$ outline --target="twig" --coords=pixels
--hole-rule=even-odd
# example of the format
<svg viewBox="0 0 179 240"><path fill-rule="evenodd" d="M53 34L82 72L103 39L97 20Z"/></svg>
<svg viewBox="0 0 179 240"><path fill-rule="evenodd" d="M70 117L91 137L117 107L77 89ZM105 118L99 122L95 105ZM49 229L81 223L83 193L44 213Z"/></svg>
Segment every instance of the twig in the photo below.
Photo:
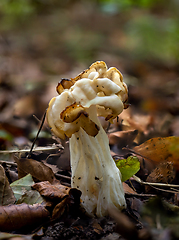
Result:
<svg viewBox="0 0 179 240"><path fill-rule="evenodd" d="M176 190L171 190L159 188L154 186L150 186L153 188L160 191L171 193L179 193L179 190L175 189ZM172 187L172 189L173 189L173 188Z"/></svg>
<svg viewBox="0 0 179 240"><path fill-rule="evenodd" d="M17 164L16 163L3 160L0 160L0 164L3 164L4 163L11 166L15 166L16 168Z"/></svg>
<svg viewBox="0 0 179 240"><path fill-rule="evenodd" d="M129 178L129 181L133 190L136 192L136 190L132 183L132 182Z"/></svg>
<svg viewBox="0 0 179 240"><path fill-rule="evenodd" d="M125 193L125 196L127 196L131 197L132 196L140 198L140 197L145 198L143 197L149 198L150 197L154 197L157 195L155 194L148 194L142 193L144 194L140 193Z"/></svg>
<svg viewBox="0 0 179 240"><path fill-rule="evenodd" d="M131 153L135 153L134 154L139 156L145 159L147 159L153 162L155 161L147 157L142 155L139 153L138 153L131 149L127 147L123 147L122 149L130 151Z"/></svg>
<svg viewBox="0 0 179 240"><path fill-rule="evenodd" d="M110 128L111 124L112 123L108 122L108 125L106 129L106 133L108 133Z"/></svg>
<svg viewBox="0 0 179 240"><path fill-rule="evenodd" d="M175 188L179 188L179 185L164 183L157 183L145 182L138 177L134 175L133 174L133 178L138 182L142 184L156 187L164 187Z"/></svg>
<svg viewBox="0 0 179 240"><path fill-rule="evenodd" d="M34 151L44 151L42 152L56 150L60 149L64 149L63 146L58 144L59 145L55 145L48 147L50 146L46 147L38 147L34 148ZM28 152L29 150L30 149L25 149L17 150L19 149L14 149L12 150L0 150L0 154L8 154L19 153Z"/></svg>
<svg viewBox="0 0 179 240"><path fill-rule="evenodd" d="M27 157L28 159L30 157L34 147L36 141L39 135L44 123L46 115L46 110L43 116L42 121L36 136L32 144L31 148Z"/></svg>
<svg viewBox="0 0 179 240"><path fill-rule="evenodd" d="M68 187L71 187L71 184L66 182L63 182L63 186L64 185Z"/></svg>
<svg viewBox="0 0 179 240"><path fill-rule="evenodd" d="M33 115L33 116L37 121L37 122L41 123L41 121L37 116ZM45 130L47 130L51 133L50 127L49 127L45 125L44 127L47 129Z"/></svg>
<svg viewBox="0 0 179 240"><path fill-rule="evenodd" d="M46 163L48 159L52 157L60 157L62 153L60 152L53 154L49 154L47 158L45 159Z"/></svg>
<svg viewBox="0 0 179 240"><path fill-rule="evenodd" d="M55 176L61 178L68 180L71 180L71 177L60 174L56 173Z"/></svg>

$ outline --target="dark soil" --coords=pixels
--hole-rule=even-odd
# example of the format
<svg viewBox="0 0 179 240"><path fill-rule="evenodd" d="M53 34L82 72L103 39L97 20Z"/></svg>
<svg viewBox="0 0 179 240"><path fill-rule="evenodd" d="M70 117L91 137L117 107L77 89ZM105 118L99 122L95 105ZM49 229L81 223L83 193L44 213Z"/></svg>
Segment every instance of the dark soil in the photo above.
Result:
<svg viewBox="0 0 179 240"><path fill-rule="evenodd" d="M55 239L70 239L74 240L97 239L112 239L110 240L119 238L119 234L115 233L114 230L116 224L113 220L109 218L89 219L90 218L85 219L81 218L76 218L78 219L66 219L66 221L62 221L58 222L53 225L48 226L47 230L45 231L45 235L48 237Z"/></svg>

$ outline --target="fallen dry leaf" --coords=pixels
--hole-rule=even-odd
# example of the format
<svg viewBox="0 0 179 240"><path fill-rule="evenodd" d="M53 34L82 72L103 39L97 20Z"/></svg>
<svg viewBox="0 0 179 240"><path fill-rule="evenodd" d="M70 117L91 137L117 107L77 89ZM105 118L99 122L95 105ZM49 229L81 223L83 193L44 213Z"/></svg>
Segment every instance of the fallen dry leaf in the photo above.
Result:
<svg viewBox="0 0 179 240"><path fill-rule="evenodd" d="M133 148L134 152L137 154L142 155L147 161L151 161L156 164L156 163L165 162L171 162L176 169L179 170L179 137L172 136L168 137L160 138L162 137L152 138L148 140L142 144Z"/></svg>
<svg viewBox="0 0 179 240"><path fill-rule="evenodd" d="M111 133L108 135L109 139L109 144L111 145L115 145L116 143L118 148L122 148L127 146L131 146L131 145L133 142L138 133L138 131L136 130L129 130L127 131L119 131Z"/></svg>
<svg viewBox="0 0 179 240"><path fill-rule="evenodd" d="M16 200L16 199L11 188L9 184L9 182L6 176L3 166L0 163L0 205L2 206L10 204L13 204Z"/></svg>
<svg viewBox="0 0 179 240"><path fill-rule="evenodd" d="M93 219L92 222L93 231L100 235L101 234L103 230L99 223L98 224L98 220L97 219Z"/></svg>
<svg viewBox="0 0 179 240"><path fill-rule="evenodd" d="M108 210L110 217L114 219L116 221L117 225L115 230L122 236L126 239L138 239L138 232L133 222L123 213L122 213L115 208L111 207Z"/></svg>
<svg viewBox="0 0 179 240"><path fill-rule="evenodd" d="M66 208L68 200L68 198L66 198L64 199L54 207L52 214L52 219L56 219L63 215L64 212Z"/></svg>
<svg viewBox="0 0 179 240"><path fill-rule="evenodd" d="M132 189L129 185L124 182L123 183L123 187L125 194L135 194L136 196L137 192Z"/></svg>
<svg viewBox="0 0 179 240"><path fill-rule="evenodd" d="M38 93L38 91L33 91L35 92L32 92L23 96L15 102L13 111L13 115L19 118L28 118L28 117L33 115L34 113L38 113L39 116L41 116L45 110L47 106L47 102L46 104Z"/></svg>
<svg viewBox="0 0 179 240"><path fill-rule="evenodd" d="M73 212L77 211L79 209L81 192L80 190L73 188L67 187L63 185L59 184L53 185L46 181L47 182L42 182L34 184L32 187L32 188L37 190L46 200L52 202L56 204L52 212L52 218L53 220L56 219L62 215L66 209L67 209L71 206L73 206L72 209Z"/></svg>
<svg viewBox="0 0 179 240"><path fill-rule="evenodd" d="M63 198L68 195L71 188L60 184L53 185L49 183L51 182L46 181L44 182L40 182L33 185L32 188L36 190L44 197L52 200L53 199L57 199L61 200Z"/></svg>
<svg viewBox="0 0 179 240"><path fill-rule="evenodd" d="M14 106L14 115L19 117L23 117L23 118L33 115L35 111L35 108L36 104L35 99L33 95L25 95L25 96L18 100L16 102Z"/></svg>
<svg viewBox="0 0 179 240"><path fill-rule="evenodd" d="M108 134L109 140L109 144L112 145L116 144L120 147L124 147L128 145L132 145L131 144L137 135L138 131L136 130L129 130L127 131L119 131Z"/></svg>
<svg viewBox="0 0 179 240"><path fill-rule="evenodd" d="M120 114L119 119L122 120L122 123L124 127L124 130L133 130L137 129L140 132L144 132L142 133L147 134L151 127L153 126L154 122L153 115L148 115L140 113L133 113L131 108L128 108L128 109L124 111Z"/></svg>
<svg viewBox="0 0 179 240"><path fill-rule="evenodd" d="M30 173L31 174L33 178L37 179L40 181L48 181L51 183L55 182L57 181L53 172L51 168L47 166L43 163L32 159L24 158L19 158L16 156L15 155L15 160L17 164L18 173L18 177L21 178L25 176Z"/></svg>
<svg viewBox="0 0 179 240"><path fill-rule="evenodd" d="M69 211L71 215L75 214L79 211L80 205L80 203L81 191L75 188L71 188L69 191L69 194L59 203L54 207L52 214L52 218L53 220L58 218L65 212L66 208L68 212Z"/></svg>
<svg viewBox="0 0 179 240"><path fill-rule="evenodd" d="M170 162L161 162L148 176L146 180L146 182L157 183L170 183L174 180L175 176L175 171L172 163ZM146 192L149 192L151 189L151 187L147 185L145 187Z"/></svg>
<svg viewBox="0 0 179 240"><path fill-rule="evenodd" d="M30 228L30 226L38 226L43 223L47 220L50 214L48 210L44 209L46 208L39 204L30 205L23 203L24 204L16 205L0 206L0 230L3 231L11 231L20 229L26 227Z"/></svg>

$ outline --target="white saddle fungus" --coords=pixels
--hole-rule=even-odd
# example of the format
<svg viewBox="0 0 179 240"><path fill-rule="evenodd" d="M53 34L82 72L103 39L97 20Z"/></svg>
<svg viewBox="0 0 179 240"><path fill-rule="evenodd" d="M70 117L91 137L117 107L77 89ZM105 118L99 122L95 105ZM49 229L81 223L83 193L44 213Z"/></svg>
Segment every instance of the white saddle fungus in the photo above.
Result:
<svg viewBox="0 0 179 240"><path fill-rule="evenodd" d="M47 112L47 121L53 132L57 137L64 139L66 136L70 138L70 147L71 169L72 173L71 184L72 187L81 190L82 194L81 198L83 207L89 215L101 217L107 215L109 205L122 210L126 205L120 172L111 156L110 151L108 138L97 116L103 116L110 122L120 114L123 110L128 97L128 92L127 87L120 72L114 67L107 69L106 65L102 60L94 63L86 70L73 79L62 79L56 88L59 95L51 100Z"/></svg>

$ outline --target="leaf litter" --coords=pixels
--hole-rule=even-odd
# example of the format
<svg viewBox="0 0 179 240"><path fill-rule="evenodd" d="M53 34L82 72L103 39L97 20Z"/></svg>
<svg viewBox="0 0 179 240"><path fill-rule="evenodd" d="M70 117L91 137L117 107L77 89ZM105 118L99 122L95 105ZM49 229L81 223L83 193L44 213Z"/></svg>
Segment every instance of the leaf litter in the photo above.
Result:
<svg viewBox="0 0 179 240"><path fill-rule="evenodd" d="M17 166L10 162L2 166L3 171L12 169L18 171L19 180L8 185L12 195L18 200L15 205L12 200L11 205L6 206L2 206L1 211L3 219L0 223L2 231L29 233L28 228L33 229L43 225L43 235L48 237L70 239L76 236L86 239L97 239L107 236L112 239L121 235L129 240L132 235L139 239L150 239L153 234L153 228L157 227L147 223L146 218L147 214L142 210L151 198L157 195L164 197L170 202L177 203L177 181L176 177L177 171L178 137L150 138L152 129L150 124L146 126L147 131L135 124L132 124L132 117L126 129L125 123L116 122L116 127L112 126L109 132L109 138L110 144L114 153L114 159L122 174L124 190L126 195L127 209L122 213L118 212L114 213L113 209L109 209L109 217L98 219L90 219L80 207L80 190L71 189L69 185L70 171L60 168L58 173L53 171L53 165L46 164L45 155L49 161L50 151L59 147L57 145L52 148L48 147L40 147L36 155L32 152L31 158L27 157L28 150L23 149L19 151L19 155L14 156ZM27 220L21 221L17 225L17 221L24 212L27 214ZM121 225L120 218L125 219L127 220L123 222L123 227L118 227ZM172 192L167 192L166 186L175 190ZM146 167L149 162L153 163L151 169ZM44 148L47 149L47 154L42 156ZM118 128L125 129L123 132L114 130ZM59 178L62 180L65 185L61 185ZM170 228L171 224L163 225ZM13 154L8 149L6 153ZM141 140L145 143L138 144ZM145 142L146 137L150 139ZM154 187L157 182L157 189ZM138 181L136 176L134 174L138 175ZM175 231L172 227L171 231ZM25 182L21 181L25 179Z"/></svg>
<svg viewBox="0 0 179 240"><path fill-rule="evenodd" d="M150 130L146 131L142 138L142 129L137 127L137 130L129 130L115 133L115 128L111 129L114 133L109 133L109 138L111 146L116 146L112 148L115 152L114 159L122 174L124 190L126 195L127 208L123 213L115 212L109 208L109 217L100 219L90 219L80 207L80 190L71 189L68 183L65 179L70 179L70 172L59 168L59 173L53 170L53 165L47 164L45 159L41 160L41 153L31 155L32 158L28 158L24 150L14 156L17 166L19 180L9 184L9 188L18 201L7 206L2 206L1 210L1 214L3 218L0 222L2 231L29 233L27 228L33 229L42 225L44 226L43 235L50 237L57 238L71 239L75 235L85 239L95 239L107 236L112 239L121 235L129 240L131 236L136 236L136 239L150 239L156 226L148 224L146 220L147 215L143 209L151 198L157 195L164 197L170 202L176 202L177 194L176 175L177 171L178 137L152 138L148 140L140 145L136 146L139 141L145 140L146 136L150 136ZM27 215L27 219L18 224L16 223L20 217L25 211ZM63 180L65 185L61 185L57 177L62 176L65 174ZM152 169L145 172L148 162L152 162ZM16 165L7 162L6 168L16 168ZM172 191L168 193L166 187L175 189L172 194ZM120 218L124 219L126 217L121 228ZM172 223L168 223L164 227L170 227ZM177 233L172 227L170 231L174 231L177 237ZM121 147L125 147L125 151L121 151ZM160 226L160 216L157 223ZM43 147L39 150L43 153ZM160 235L161 231L156 233ZM137 174L138 178L133 175ZM127 128L130 129L130 124ZM115 123L119 126L119 123Z"/></svg>
<svg viewBox="0 0 179 240"><path fill-rule="evenodd" d="M31 133L38 129L37 124L31 117L32 113L41 118L47 106L48 101L54 94L53 90L59 77L59 73L66 76L73 75L77 69L71 68L71 62L75 61L64 55L64 50L56 57L49 57L44 54L44 59L37 57L38 53L43 53L43 48L53 54L57 52L53 41L48 47L48 35L45 31L39 36L34 36L39 40L34 43L36 50L29 52L28 40L22 41L23 49L18 48L9 53L8 59L11 58L10 67L0 73L0 83L3 89L0 94L0 102L1 118L0 129L3 133L0 138L1 150L6 150L9 155L1 154L1 191L0 196L3 209L11 203L8 214L2 213L11 220L11 213L15 213L15 222L19 217L19 211L23 210L25 216L29 208L34 205L27 218L32 222L35 216L32 212L37 210L37 206L42 206L48 216L47 221L43 226L43 237L70 239L80 238L89 239L118 239L121 235L127 239L133 238L144 239L174 239L178 238L177 228L178 224L178 175L178 114L179 110L177 84L178 72L175 68L157 63L137 60L132 63L128 56L120 58L113 53L98 53L97 58L101 58L106 54L109 65L121 65L128 74L134 75L137 80L135 84L129 77L129 93L131 106L119 118L109 130L109 137L111 149L118 159L126 159L137 156L140 161L140 171L135 173L139 180L134 176L123 183L126 195L127 208L123 213L110 211L110 217L99 219L89 219L74 201L74 197L62 191L62 195L53 196L55 183L63 181L64 187L70 187L69 183L70 175L69 164L64 168L64 164L68 157L65 153L62 161L62 155L49 157L48 160L59 167L59 172L55 175L53 168L46 170L45 163L41 164L41 160L46 160L48 153L43 154L51 143L57 144L57 140L52 137L51 139L39 136L37 143L41 149L41 153L34 154L30 160L23 156L18 157L20 177L24 177L30 172L36 185L48 181L49 188L47 196L36 195L37 190L27 190L16 203L13 191L10 185L13 181L9 173L13 171L17 175L17 166L13 165L14 159L11 149L14 149L15 142L20 142L23 135L25 138L17 151L22 152L27 152L27 139L34 140ZM24 221L25 225L20 225L24 222L20 220L14 232L20 231L22 239L25 226L28 222ZM113 38L117 34L115 26L116 17L111 17L113 28ZM72 11L68 21L79 21ZM101 29L100 23L96 23L95 30ZM104 21L109 23L109 19L104 17ZM24 69L22 73L19 69L20 65ZM2 56L7 62L7 51L6 56ZM127 216L127 221L120 222ZM84 21L88 20L83 13ZM59 59L61 53L64 59ZM70 31L65 36L65 44L67 36ZM34 25L39 25L38 20ZM114 38L112 42L118 42ZM36 83L32 88L32 82ZM67 150L68 156L68 148L63 144ZM146 185L151 188L147 190ZM74 212L73 205L77 211ZM22 231L18 228L24 227ZM40 196L40 203L37 201ZM30 77L30 81L25 81ZM20 53L25 51L24 55ZM169 188L172 192L168 192Z"/></svg>

